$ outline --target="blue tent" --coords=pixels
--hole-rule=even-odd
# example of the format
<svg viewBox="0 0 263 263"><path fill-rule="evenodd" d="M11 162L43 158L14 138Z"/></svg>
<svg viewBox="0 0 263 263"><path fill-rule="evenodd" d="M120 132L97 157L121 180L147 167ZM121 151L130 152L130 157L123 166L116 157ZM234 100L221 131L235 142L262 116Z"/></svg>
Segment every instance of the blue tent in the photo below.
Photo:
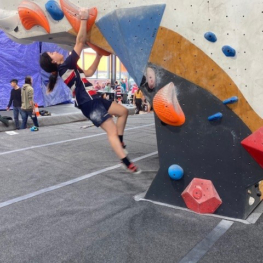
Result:
<svg viewBox="0 0 263 263"><path fill-rule="evenodd" d="M55 44L35 42L27 45L17 43L8 38L4 32L0 30L0 67L1 71L0 84L0 109L6 109L7 105L9 101L11 88L10 80L14 78L19 80L18 84L20 87L24 84L24 80L27 75L31 75L33 79L34 97L34 101L40 106L48 106L66 102L71 100L72 97L69 89L60 78L54 90L55 91L48 95L45 93L49 75L40 68L39 63L39 56L41 51L57 51L66 56L68 52L60 48Z"/></svg>

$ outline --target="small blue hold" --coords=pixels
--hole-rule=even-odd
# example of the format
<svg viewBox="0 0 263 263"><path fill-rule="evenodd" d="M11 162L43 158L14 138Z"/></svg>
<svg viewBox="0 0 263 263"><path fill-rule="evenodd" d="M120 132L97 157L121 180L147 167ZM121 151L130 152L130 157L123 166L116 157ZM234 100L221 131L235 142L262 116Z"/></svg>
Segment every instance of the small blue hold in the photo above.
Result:
<svg viewBox="0 0 263 263"><path fill-rule="evenodd" d="M49 0L45 5L45 7L48 12L54 20L58 21L62 19L63 19L64 15L58 4L55 0Z"/></svg>
<svg viewBox="0 0 263 263"><path fill-rule="evenodd" d="M170 178L174 180L180 180L183 176L184 172L181 166L174 164L172 165L168 168L168 173Z"/></svg>
<svg viewBox="0 0 263 263"><path fill-rule="evenodd" d="M211 121L221 119L223 115L221 115L223 114L219 112L215 114L208 117L208 120Z"/></svg>
<svg viewBox="0 0 263 263"><path fill-rule="evenodd" d="M222 49L223 53L228 57L234 57L236 54L235 48L234 50L232 47L225 45L227 46L223 46Z"/></svg>
<svg viewBox="0 0 263 263"><path fill-rule="evenodd" d="M204 36L208 41L212 42L216 42L217 40L217 39L216 35L212 32L206 32L204 35Z"/></svg>
<svg viewBox="0 0 263 263"><path fill-rule="evenodd" d="M230 104L234 103L238 101L238 97L237 96L233 96L233 97L227 99L223 101L223 104Z"/></svg>

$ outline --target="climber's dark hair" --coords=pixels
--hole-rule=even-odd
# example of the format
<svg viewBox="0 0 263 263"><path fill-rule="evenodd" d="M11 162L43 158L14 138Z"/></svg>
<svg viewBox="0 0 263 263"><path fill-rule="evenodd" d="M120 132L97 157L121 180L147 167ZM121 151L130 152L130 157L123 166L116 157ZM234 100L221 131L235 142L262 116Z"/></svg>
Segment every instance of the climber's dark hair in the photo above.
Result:
<svg viewBox="0 0 263 263"><path fill-rule="evenodd" d="M40 55L40 65L42 69L49 73L52 73L49 78L49 83L47 89L48 87L48 92L52 92L53 91L57 80L58 74L58 67L56 63L52 63L52 59L51 58L47 53L48 52L45 52Z"/></svg>
<svg viewBox="0 0 263 263"><path fill-rule="evenodd" d="M56 63L52 63L52 59L51 58L47 53L48 52L45 52L40 55L40 65L42 69L49 73L50 73L54 72L58 70L58 67Z"/></svg>

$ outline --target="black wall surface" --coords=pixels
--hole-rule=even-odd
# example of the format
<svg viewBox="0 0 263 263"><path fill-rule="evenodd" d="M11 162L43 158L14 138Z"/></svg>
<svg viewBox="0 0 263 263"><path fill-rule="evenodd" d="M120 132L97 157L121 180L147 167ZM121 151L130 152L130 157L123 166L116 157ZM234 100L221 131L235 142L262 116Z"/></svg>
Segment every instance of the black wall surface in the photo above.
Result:
<svg viewBox="0 0 263 263"><path fill-rule="evenodd" d="M193 178L200 178L207 179L212 181L223 203L218 209L215 214L244 219L253 211L260 201L259 193L257 182L263 179L263 171L260 167L242 146L240 142L245 138L251 134L250 130L235 113L214 96L204 89L193 84L158 67L151 65L155 70L157 78L157 87L152 91L147 91L147 82L141 88L150 102L158 90L170 82L174 83L177 89L178 99L187 121L180 127L165 125L156 116L155 120L156 126L157 141L159 154L160 168L145 197L147 199L182 207L186 207L181 195ZM168 174L168 167L173 164L179 164L184 170L184 176L181 180L175 181L171 180ZM207 117L221 111L223 118L219 120L210 122ZM250 206L248 201L250 197L256 198L254 204Z"/></svg>

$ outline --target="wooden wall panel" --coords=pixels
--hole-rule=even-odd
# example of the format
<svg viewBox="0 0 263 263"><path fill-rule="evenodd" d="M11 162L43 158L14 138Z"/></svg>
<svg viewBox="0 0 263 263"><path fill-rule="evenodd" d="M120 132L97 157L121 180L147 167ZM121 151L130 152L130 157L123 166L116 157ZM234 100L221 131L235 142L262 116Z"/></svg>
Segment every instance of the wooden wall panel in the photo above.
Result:
<svg viewBox="0 0 263 263"><path fill-rule="evenodd" d="M209 91L219 99L223 101L228 98L234 96L238 96L239 100L237 103L227 106L230 108L237 114L250 129L252 132L263 126L263 120L250 106L236 85L232 80L213 60L197 47L189 41L177 33L163 27L160 27L148 62L158 65L171 72Z"/></svg>

